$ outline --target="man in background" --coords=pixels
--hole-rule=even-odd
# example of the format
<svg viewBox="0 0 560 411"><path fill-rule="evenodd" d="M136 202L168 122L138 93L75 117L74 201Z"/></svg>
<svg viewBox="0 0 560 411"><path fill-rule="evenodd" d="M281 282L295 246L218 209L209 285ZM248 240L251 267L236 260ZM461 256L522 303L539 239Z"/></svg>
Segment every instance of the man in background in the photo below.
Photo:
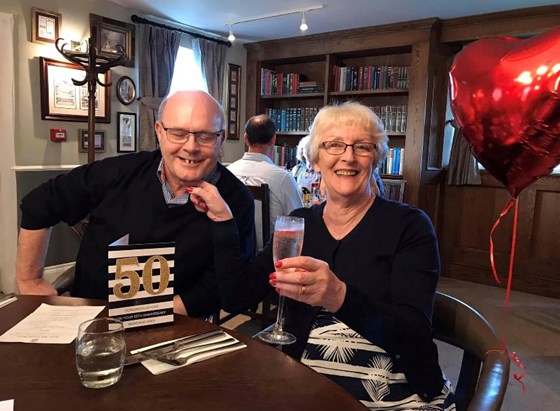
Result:
<svg viewBox="0 0 560 411"><path fill-rule="evenodd" d="M108 245L128 234L130 244L175 242L174 295L173 306L174 312L199 317L207 316L218 311L221 307L214 269L214 253L212 235L213 222L197 210L189 197L190 188L204 181L213 184L228 203L234 216L241 243L241 251L247 260L254 252L254 202L248 189L218 161L220 149L224 140L225 115L222 106L207 93L200 91L180 91L166 98L161 105L155 127L160 149L109 158L78 167L66 174L44 183L24 197L21 205L22 215L16 263L16 284L21 294L56 295L57 291L43 277L45 258L52 226L62 221L72 226L89 215L89 222L77 256L74 282L71 291L72 296L108 300Z"/></svg>
<svg viewBox="0 0 560 411"><path fill-rule="evenodd" d="M270 193L270 200L271 234L274 230L274 223L278 215L287 215L294 209L303 207L301 193L293 176L290 172L274 164L272 160L276 139L275 124L267 115L258 115L249 119L245 126L244 140L248 147L248 150L241 159L229 165L228 169L246 185L255 185L268 184ZM262 219L257 215L255 223L258 233L262 232ZM257 236L257 243L260 250L263 246L261 236Z"/></svg>

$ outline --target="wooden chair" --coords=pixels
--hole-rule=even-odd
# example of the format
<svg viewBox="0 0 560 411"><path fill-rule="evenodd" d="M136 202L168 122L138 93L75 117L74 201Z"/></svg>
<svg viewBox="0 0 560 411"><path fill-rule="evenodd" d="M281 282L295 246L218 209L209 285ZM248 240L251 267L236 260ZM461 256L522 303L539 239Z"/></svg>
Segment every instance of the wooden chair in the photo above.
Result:
<svg viewBox="0 0 560 411"><path fill-rule="evenodd" d="M401 202L403 201L406 182L405 180L387 179L382 179L383 184L385 188L385 198Z"/></svg>
<svg viewBox="0 0 560 411"><path fill-rule="evenodd" d="M262 227L261 236L263 247L267 243L270 238L270 224L271 220L270 215L270 192L268 184L262 184L259 186L245 185L251 192L255 201L259 201L261 204L261 217ZM256 249L255 253L259 251L257 246L255 242ZM256 236L260 235L256 232Z"/></svg>
<svg viewBox="0 0 560 411"><path fill-rule="evenodd" d="M270 194L269 187L266 183L259 186L245 185L251 192L255 200L260 202L262 229L260 234L262 239L262 244L265 245L269 240L271 235L270 228L270 224L271 220L270 215ZM242 314L261 321L261 329L263 329L275 321L269 317L271 317L271 305L276 304L277 299L276 294L272 292L266 296L262 303L262 312L258 313L256 308L245 311ZM220 325L240 314L228 314L221 318L219 313L213 315L212 322ZM257 244L255 241L255 254L259 251Z"/></svg>
<svg viewBox="0 0 560 411"><path fill-rule="evenodd" d="M433 326L434 338L459 348L463 350L463 356L458 380L455 385L455 398L457 411L496 411L500 409L504 398L508 381L510 361L509 356L500 350L502 345L493 328L484 317L471 307L458 299L437 291L435 301L433 320Z"/></svg>
<svg viewBox="0 0 560 411"><path fill-rule="evenodd" d="M434 338L464 350L458 380L455 385L456 411L496 411L500 410L506 391L509 375L510 360L508 355L500 350L501 344L492 327L484 317L471 307L458 299L442 293L436 292L432 324ZM274 324L266 329L272 331Z"/></svg>

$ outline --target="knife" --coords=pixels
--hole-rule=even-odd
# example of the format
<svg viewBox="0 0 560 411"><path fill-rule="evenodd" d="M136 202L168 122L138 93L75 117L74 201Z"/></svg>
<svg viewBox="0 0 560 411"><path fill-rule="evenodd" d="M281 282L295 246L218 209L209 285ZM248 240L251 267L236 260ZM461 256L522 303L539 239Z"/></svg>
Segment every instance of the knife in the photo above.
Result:
<svg viewBox="0 0 560 411"><path fill-rule="evenodd" d="M13 293L9 293L7 294L0 294L0 303L13 297L15 297L15 294Z"/></svg>

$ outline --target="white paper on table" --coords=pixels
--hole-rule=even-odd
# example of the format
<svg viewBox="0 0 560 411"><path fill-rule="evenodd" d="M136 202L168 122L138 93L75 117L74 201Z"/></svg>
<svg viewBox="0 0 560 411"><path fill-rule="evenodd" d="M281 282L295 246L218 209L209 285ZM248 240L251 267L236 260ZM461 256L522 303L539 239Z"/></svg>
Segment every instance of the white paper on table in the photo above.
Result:
<svg viewBox="0 0 560 411"><path fill-rule="evenodd" d="M13 302L17 301L17 297L14 296L14 297L9 298L1 302L0 303L0 308L1 308ZM1 411L2 411L1 407L0 410Z"/></svg>
<svg viewBox="0 0 560 411"><path fill-rule="evenodd" d="M81 323L94 318L103 310L104 306L54 306L42 303L36 310L10 329L0 336L0 342L46 343L49 344L64 344L71 343L76 337L78 332L78 328Z"/></svg>
<svg viewBox="0 0 560 411"><path fill-rule="evenodd" d="M9 399L11 400L0 401L0 411L13 411L14 409L14 401L13 399Z"/></svg>

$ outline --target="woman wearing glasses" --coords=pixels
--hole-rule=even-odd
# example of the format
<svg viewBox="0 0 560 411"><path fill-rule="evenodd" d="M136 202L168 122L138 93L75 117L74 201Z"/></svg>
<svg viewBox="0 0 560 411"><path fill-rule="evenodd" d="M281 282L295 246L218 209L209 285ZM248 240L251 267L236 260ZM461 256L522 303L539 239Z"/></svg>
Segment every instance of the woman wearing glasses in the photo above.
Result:
<svg viewBox="0 0 560 411"><path fill-rule="evenodd" d="M221 233L215 237L215 249L220 251L220 256L216 256L222 301L226 310L235 312L261 299L269 290L267 285L274 287L278 293L287 297L285 330L297 336L296 342L283 348L285 352L340 384L371 409L426 410L454 409L450 385L445 379L438 364L437 348L431 337L431 321L434 298L440 267L437 239L432 225L425 213L415 207L377 197L371 186L372 172L388 151L386 134L379 118L367 107L355 102L349 102L336 106L327 106L318 113L312 126L310 160L321 174L327 195L326 202L307 209L297 209L291 214L305 219L305 234L302 256L282 260L273 265L271 243L247 266L225 249L232 249L231 237L236 235L231 221L219 224ZM228 208L209 184L190 189L211 209L210 217L217 221L228 221ZM231 232L226 236L228 225Z"/></svg>

